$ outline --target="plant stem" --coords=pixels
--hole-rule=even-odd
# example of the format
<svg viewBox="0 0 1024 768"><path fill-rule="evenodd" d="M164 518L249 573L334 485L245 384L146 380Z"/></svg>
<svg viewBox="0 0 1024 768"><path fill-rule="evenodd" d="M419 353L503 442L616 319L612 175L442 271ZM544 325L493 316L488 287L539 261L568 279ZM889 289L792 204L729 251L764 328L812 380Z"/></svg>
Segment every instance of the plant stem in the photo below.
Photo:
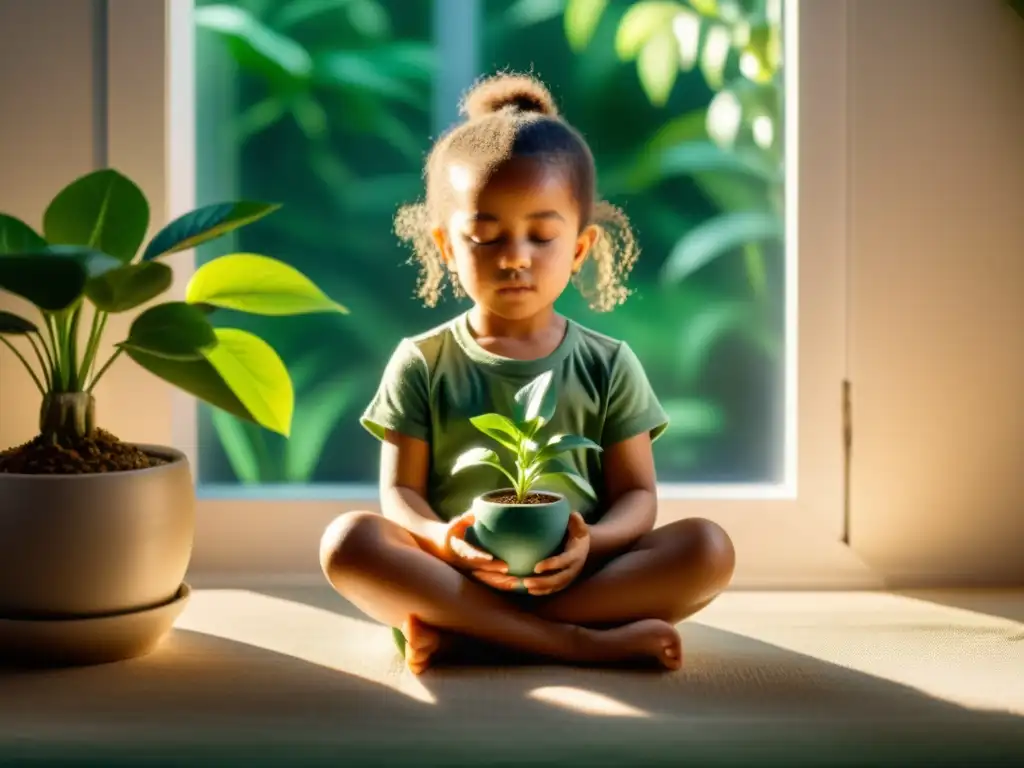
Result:
<svg viewBox="0 0 1024 768"><path fill-rule="evenodd" d="M76 392L80 387L78 352L79 330L80 322L84 304L79 303L72 312L68 323L67 340L68 352L68 363L69 389Z"/></svg>
<svg viewBox="0 0 1024 768"><path fill-rule="evenodd" d="M47 384L52 384L52 363L48 364L49 352L46 347L41 338L38 344L33 336L30 332L27 338L32 347L38 361L44 374L49 371L50 376L44 376ZM45 360L40 347L41 345L46 352L46 358Z"/></svg>
<svg viewBox="0 0 1024 768"><path fill-rule="evenodd" d="M89 384L85 391L91 393L104 374L123 351L123 348L118 347L108 360L103 365Z"/></svg>
<svg viewBox="0 0 1024 768"><path fill-rule="evenodd" d="M43 386L40 380L26 359L16 347L4 336L0 334L0 342L3 342L15 355L25 367L41 394L45 396L46 390Z"/></svg>
<svg viewBox="0 0 1024 768"><path fill-rule="evenodd" d="M80 380L84 383L88 380L92 372L98 351L98 348L101 341L109 314L96 309L94 313L85 354L80 371Z"/></svg>
<svg viewBox="0 0 1024 768"><path fill-rule="evenodd" d="M55 389L64 387L63 376L61 369L61 352L56 330L56 321L53 315L49 313L45 315L45 323L50 344L52 350L53 366L52 384Z"/></svg>
<svg viewBox="0 0 1024 768"><path fill-rule="evenodd" d="M44 396L40 412L40 432L53 444L65 442L69 439L88 437L93 433L95 421L95 401L91 394L80 392L71 392L67 393L49 393Z"/></svg>

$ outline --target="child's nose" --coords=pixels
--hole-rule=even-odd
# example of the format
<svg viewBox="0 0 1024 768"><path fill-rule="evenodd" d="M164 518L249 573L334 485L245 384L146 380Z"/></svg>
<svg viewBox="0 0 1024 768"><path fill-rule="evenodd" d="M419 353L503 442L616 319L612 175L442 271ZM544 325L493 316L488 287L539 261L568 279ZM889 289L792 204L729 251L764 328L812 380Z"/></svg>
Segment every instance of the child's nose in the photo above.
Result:
<svg viewBox="0 0 1024 768"><path fill-rule="evenodd" d="M513 240L502 251L499 257L499 267L504 270L519 270L529 268L532 258L530 245L528 241L522 240Z"/></svg>

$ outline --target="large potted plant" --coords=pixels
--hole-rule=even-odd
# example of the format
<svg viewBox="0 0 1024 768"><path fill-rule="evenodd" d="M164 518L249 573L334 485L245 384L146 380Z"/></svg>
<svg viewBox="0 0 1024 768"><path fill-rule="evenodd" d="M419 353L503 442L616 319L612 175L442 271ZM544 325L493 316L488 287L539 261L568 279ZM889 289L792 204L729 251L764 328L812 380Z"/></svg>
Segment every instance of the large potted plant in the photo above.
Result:
<svg viewBox="0 0 1024 768"><path fill-rule="evenodd" d="M601 450L599 445L584 437L561 433L542 438L541 433L554 416L557 400L551 372L544 372L516 393L513 418L496 413L483 414L470 419L472 425L510 453L512 467L508 470L497 452L482 446L471 448L458 457L452 468L453 475L472 467L490 467L509 480L510 486L495 489L475 497L472 507L474 518L470 539L506 563L510 575L524 577L532 574L537 564L554 553L563 542L572 510L568 497L558 489L572 490L591 499L597 498L594 489L562 455L573 450Z"/></svg>
<svg viewBox="0 0 1024 768"><path fill-rule="evenodd" d="M216 238L273 212L278 205L243 201L206 206L173 220L142 247L149 227L149 204L141 189L119 172L105 168L77 179L57 194L43 214L41 234L20 219L0 214L0 288L34 305L37 318L0 310L0 341L31 377L39 393L39 433L29 442L0 452L0 659L73 663L112 661L146 653L165 635L184 606L190 590L184 579L191 555L194 532L194 486L186 457L172 447L126 443L98 426L94 389L112 365L124 356L169 383L225 411L288 436L295 398L290 377L281 359L265 341L246 331L212 326L208 315L220 307L267 316L346 311L295 269L267 256L237 253L216 258L194 271L183 299L151 303L172 286L173 270L164 257ZM127 334L101 363L101 344L110 315L138 310Z"/></svg>

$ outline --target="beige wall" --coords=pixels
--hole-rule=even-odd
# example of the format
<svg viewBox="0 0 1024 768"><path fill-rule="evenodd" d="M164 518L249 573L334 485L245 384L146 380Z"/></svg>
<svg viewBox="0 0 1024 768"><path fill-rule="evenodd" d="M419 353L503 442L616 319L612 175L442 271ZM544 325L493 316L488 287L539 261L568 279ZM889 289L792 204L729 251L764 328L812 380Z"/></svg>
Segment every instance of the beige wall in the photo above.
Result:
<svg viewBox="0 0 1024 768"><path fill-rule="evenodd" d="M894 579L947 579L1024 582L1024 23L999 0L854 0L850 4L850 375L853 387L854 439L851 544L868 561Z"/></svg>
<svg viewBox="0 0 1024 768"><path fill-rule="evenodd" d="M854 0L849 3L850 367L854 399L854 452L850 538L855 549L894 580L1024 581L1024 251L1024 25L997 0ZM0 169L0 208L37 224L43 206L62 184L93 167L91 3L81 0L0 0ZM117 365L100 388L103 424L141 440L168 441L171 414L155 419L132 393L141 370ZM32 436L36 417L32 386L10 355L0 352L0 446ZM158 179L164 158L143 156L132 142L133 131L160 132L162 116L153 114L144 125L111 124L111 160L135 177ZM162 218L164 192L147 188L157 221ZM154 40L151 61L120 64L158 68L163 48ZM112 93L111 100L130 99L130 94ZM8 298L0 298L0 307L17 306Z"/></svg>
<svg viewBox="0 0 1024 768"><path fill-rule="evenodd" d="M0 0L0 207L0 211L17 216L38 229L47 202L70 180L95 168L94 103L106 98L116 116L105 123L109 162L140 183L151 204L150 236L165 222L164 156L152 157L151 146L161 143L165 116L160 110L129 110L123 105L139 97L125 89L123 77L104 92L93 88L94 3L90 0ZM97 388L98 416L105 428L138 441L165 444L172 441L171 414L154 417L151 399L136 395L151 376L136 365L114 365ZM36 389L16 359L5 348L0 351L0 447L27 440L35 434L38 417ZM148 41L145 60L121 62L118 50L110 50L110 66L137 73L142 83L160 82L164 51L160 19L144 12L149 0L111 0L113 24L130 27L134 36ZM105 360L113 343L126 337L130 314L111 318L98 359ZM0 292L0 307L35 317L33 308Z"/></svg>

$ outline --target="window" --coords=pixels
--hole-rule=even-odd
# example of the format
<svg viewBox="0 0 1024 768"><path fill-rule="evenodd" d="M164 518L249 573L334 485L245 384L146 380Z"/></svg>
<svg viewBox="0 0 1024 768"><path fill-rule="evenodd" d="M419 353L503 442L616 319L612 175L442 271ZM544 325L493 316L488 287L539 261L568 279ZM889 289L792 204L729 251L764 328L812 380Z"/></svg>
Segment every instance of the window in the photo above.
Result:
<svg viewBox="0 0 1024 768"><path fill-rule="evenodd" d="M148 108L165 115L166 163L150 176L168 195L168 217L200 204L235 196L284 202L283 210L187 258L202 261L233 249L268 253L299 267L352 312L349 316L276 319L230 316L224 322L255 330L274 345L292 372L298 394L293 438L287 443L152 383L174 414L168 438L189 452L199 484L201 566L218 571L259 567L301 571L314 563L318 532L338 510L374 506L377 446L357 421L398 338L442 322L463 307L449 300L430 311L412 297L417 274L390 230L395 207L421 195L421 167L432 138L454 121L457 97L479 75L499 68L532 69L550 85L564 112L588 136L597 157L602 195L627 209L645 249L629 283L635 294L611 314L594 314L573 294L564 298L563 311L590 326L626 339L637 351L674 421L657 446L662 520L700 514L721 521L741 544L785 531L835 544L843 534L842 382L844 377L845 3L750 0L680 3L680 14L657 21L638 62L615 54L648 23L635 0L536 2L517 0L352 0L338 4L250 0L167 2L163 16L111 0L111 56L138 54L138 23L163 30L168 56L132 78L152 78L146 98L116 99L129 74L111 70L111 122L116 128ZM316 79L294 78L306 61L316 62ZM682 7L719 8L717 22ZM770 81L777 43L786 63ZM157 136L136 140L159 152ZM753 42L741 57L744 28ZM245 530L244 547L228 540ZM587 15L604 4L595 25Z"/></svg>

